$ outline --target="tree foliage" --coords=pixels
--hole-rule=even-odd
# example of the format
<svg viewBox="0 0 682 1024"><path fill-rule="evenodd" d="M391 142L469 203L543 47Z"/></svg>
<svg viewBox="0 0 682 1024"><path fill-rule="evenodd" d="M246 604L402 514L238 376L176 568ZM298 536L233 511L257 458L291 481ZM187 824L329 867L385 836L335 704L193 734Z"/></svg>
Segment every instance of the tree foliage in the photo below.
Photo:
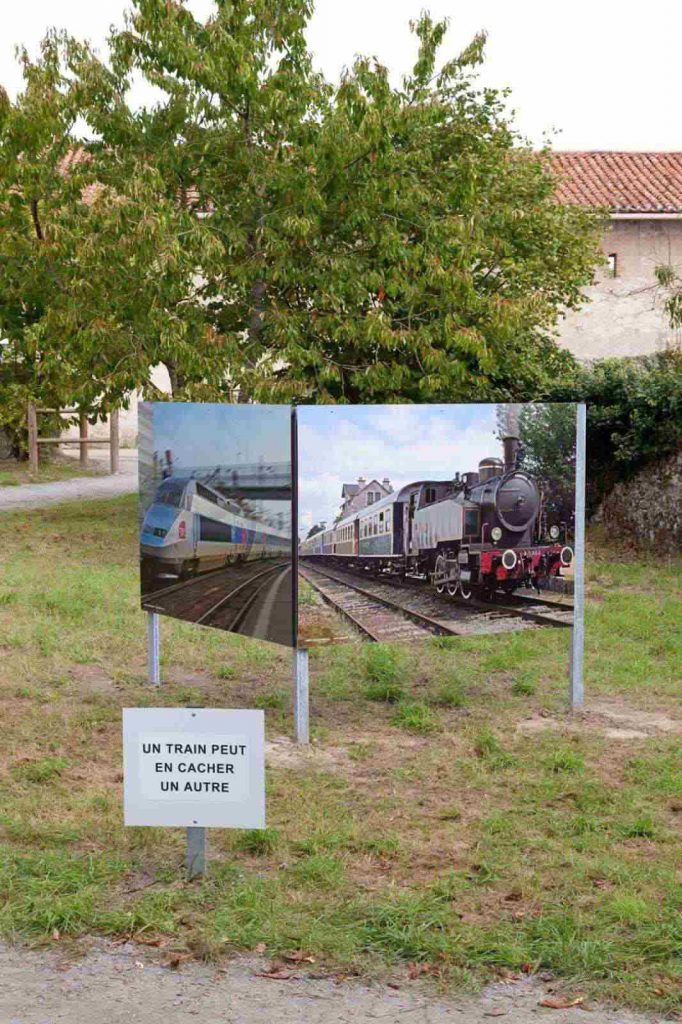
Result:
<svg viewBox="0 0 682 1024"><path fill-rule="evenodd" d="M79 41L53 33L34 64L24 54L25 90L16 102L0 108L0 172L5 186L0 204L0 333L9 339L14 356L32 369L32 387L93 405L116 401L131 388L149 389L150 368L162 362L169 370L175 397L337 401L422 401L540 397L574 366L551 339L559 311L576 306L597 262L597 221L591 214L557 204L547 158L526 148L507 121L503 94L476 86L475 73L483 58L483 35L452 60L440 58L446 24L424 15L413 25L419 51L413 68L397 86L380 63L360 57L335 86L315 71L304 35L311 12L310 0L218 0L211 18L202 23L178 0L136 0L122 30L112 30L105 59ZM138 109L130 104L132 75L157 88L158 102Z"/></svg>

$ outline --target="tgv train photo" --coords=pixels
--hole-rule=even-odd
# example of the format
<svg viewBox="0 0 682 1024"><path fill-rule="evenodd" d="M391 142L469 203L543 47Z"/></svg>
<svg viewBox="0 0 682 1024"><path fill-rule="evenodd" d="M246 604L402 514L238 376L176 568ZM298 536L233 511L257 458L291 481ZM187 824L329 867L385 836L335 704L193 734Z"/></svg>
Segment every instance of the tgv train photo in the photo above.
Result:
<svg viewBox="0 0 682 1024"><path fill-rule="evenodd" d="M171 476L161 481L143 520L140 537L143 581L165 577L187 578L209 570L239 562L289 556L291 549L291 535L244 514L237 503L226 498L209 486L193 478Z"/></svg>
<svg viewBox="0 0 682 1024"><path fill-rule="evenodd" d="M521 586L538 586L549 577L558 575L572 563L573 551L568 543L569 521L554 521L544 506L538 482L518 465L519 439L510 435L503 439L504 459L488 458L481 461L476 472L468 472L448 480L423 480L411 483L336 522L332 528L319 530L301 542L299 552L303 560L351 565L370 571L427 577L438 592L469 599L475 593L488 597L500 590L510 593Z"/></svg>

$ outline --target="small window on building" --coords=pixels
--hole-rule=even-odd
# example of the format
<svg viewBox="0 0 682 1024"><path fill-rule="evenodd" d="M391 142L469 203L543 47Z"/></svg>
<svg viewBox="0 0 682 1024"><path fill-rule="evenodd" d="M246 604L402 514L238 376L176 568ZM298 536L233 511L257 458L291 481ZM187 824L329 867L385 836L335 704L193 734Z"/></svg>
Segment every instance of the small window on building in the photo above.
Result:
<svg viewBox="0 0 682 1024"><path fill-rule="evenodd" d="M375 495L373 491L369 491L367 495L367 505L370 505L374 503L375 499Z"/></svg>
<svg viewBox="0 0 682 1024"><path fill-rule="evenodd" d="M611 253L607 256L608 276L614 278L618 276L618 261L616 253Z"/></svg>

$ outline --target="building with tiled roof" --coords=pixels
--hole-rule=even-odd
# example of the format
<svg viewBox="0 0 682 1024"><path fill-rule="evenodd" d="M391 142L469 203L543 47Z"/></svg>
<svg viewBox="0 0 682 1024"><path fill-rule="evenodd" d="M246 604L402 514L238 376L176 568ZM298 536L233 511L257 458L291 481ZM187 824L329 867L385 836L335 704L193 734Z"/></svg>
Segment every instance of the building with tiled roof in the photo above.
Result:
<svg viewBox="0 0 682 1024"><path fill-rule="evenodd" d="M655 275L656 267L664 264L682 268L682 152L579 151L552 153L552 162L557 181L557 197L563 203L602 209L608 214L609 224L601 243L607 263L586 293L589 300L581 310L567 314L560 328L560 343L582 359L649 354L678 341L668 322Z"/></svg>
<svg viewBox="0 0 682 1024"><path fill-rule="evenodd" d="M555 153L552 158L558 181L557 195L563 203L608 209L613 216L664 216L677 217L682 215L682 152L630 152L583 151Z"/></svg>

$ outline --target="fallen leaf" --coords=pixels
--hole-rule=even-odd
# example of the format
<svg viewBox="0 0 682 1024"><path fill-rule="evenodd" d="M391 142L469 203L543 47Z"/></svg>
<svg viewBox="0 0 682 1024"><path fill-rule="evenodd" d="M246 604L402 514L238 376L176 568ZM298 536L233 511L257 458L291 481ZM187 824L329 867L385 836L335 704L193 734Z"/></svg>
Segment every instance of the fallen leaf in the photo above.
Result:
<svg viewBox="0 0 682 1024"><path fill-rule="evenodd" d="M289 980L295 977L295 973L284 968L278 968L263 972L257 972L255 976L273 980Z"/></svg>
<svg viewBox="0 0 682 1024"><path fill-rule="evenodd" d="M410 963L408 966L408 977L413 980L423 975L434 974L438 974L439 970L437 966L430 963Z"/></svg>
<svg viewBox="0 0 682 1024"><path fill-rule="evenodd" d="M521 965L521 971L526 974L531 974L534 970L534 966L531 962L526 962Z"/></svg>
<svg viewBox="0 0 682 1024"><path fill-rule="evenodd" d="M186 952L184 953L177 953L173 954L164 962L164 966L173 969L178 969L182 963L192 960L194 957L191 952Z"/></svg>
<svg viewBox="0 0 682 1024"><path fill-rule="evenodd" d="M55 928L52 933L52 939L55 941L59 941L61 937L59 930Z"/></svg>
<svg viewBox="0 0 682 1024"><path fill-rule="evenodd" d="M315 963L315 958L302 951L294 951L294 952L283 955L283 959L289 962L298 963Z"/></svg>
<svg viewBox="0 0 682 1024"><path fill-rule="evenodd" d="M579 996L571 1000L564 997L547 997L540 1001L539 1005L542 1006L554 1009L565 1009L580 1005L584 1002L585 996Z"/></svg>
<svg viewBox="0 0 682 1024"><path fill-rule="evenodd" d="M255 946L254 951L260 954L261 954L265 951L267 947L265 942L260 942Z"/></svg>

